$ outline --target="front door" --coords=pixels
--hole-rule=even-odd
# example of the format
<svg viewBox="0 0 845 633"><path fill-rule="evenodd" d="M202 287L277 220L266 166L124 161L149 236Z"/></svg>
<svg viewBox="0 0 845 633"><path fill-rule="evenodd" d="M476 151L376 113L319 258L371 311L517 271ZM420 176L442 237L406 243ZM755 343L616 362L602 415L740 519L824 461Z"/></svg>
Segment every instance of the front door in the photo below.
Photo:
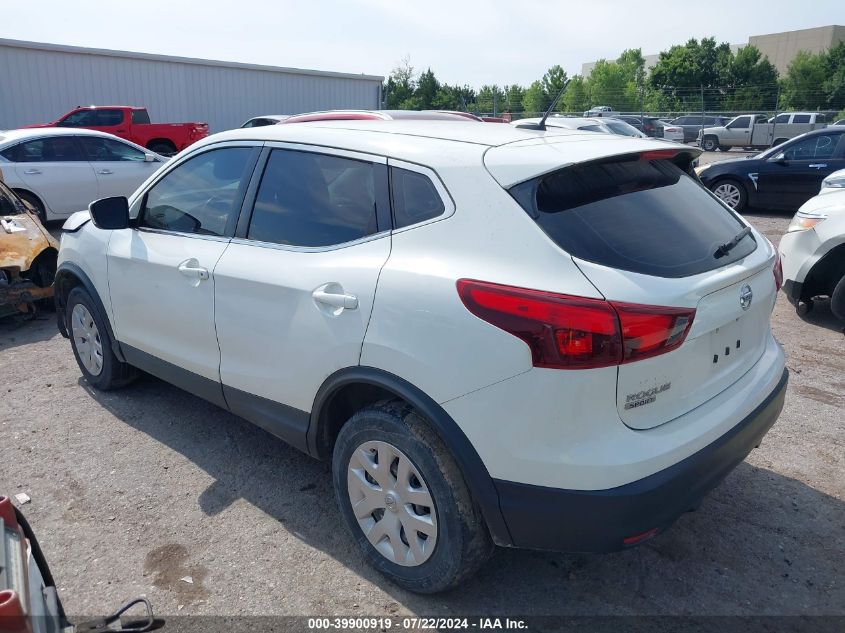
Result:
<svg viewBox="0 0 845 633"><path fill-rule="evenodd" d="M259 149L252 147L230 146L195 154L182 161L151 185L132 206L138 209L137 227L113 232L108 246L108 271L115 334L127 359L130 363L225 407L219 384L219 352L214 322L214 269L226 249L233 234L244 195Z"/></svg>
<svg viewBox="0 0 845 633"><path fill-rule="evenodd" d="M390 253L389 208L385 160L346 152L308 151L277 145L269 152L248 223L244 223L214 270L217 336L221 352L220 375L230 410L262 426L297 447L304 448L308 417L317 391L326 378L339 369L357 365L374 300L378 275Z"/></svg>
<svg viewBox="0 0 845 633"><path fill-rule="evenodd" d="M724 133L720 135L720 143L723 145L736 146L747 146L751 144L752 116L740 116L727 125Z"/></svg>
<svg viewBox="0 0 845 633"><path fill-rule="evenodd" d="M161 166L162 162L154 161L147 162L145 152L125 142L98 136L81 136L77 139L91 164L98 182L99 198L118 196L130 197L140 185Z"/></svg>
<svg viewBox="0 0 845 633"><path fill-rule="evenodd" d="M833 171L845 168L845 134L834 132L822 134L815 134L782 144L781 151L767 160L758 177L759 204L791 209L796 209L819 192L822 180Z"/></svg>
<svg viewBox="0 0 845 633"><path fill-rule="evenodd" d="M70 216L74 212L87 209L89 204L98 198L98 185L91 165L84 156L81 149L73 137L64 135L36 139L22 143L14 148L11 159L15 162L15 173L24 186L36 194L44 202L47 219Z"/></svg>

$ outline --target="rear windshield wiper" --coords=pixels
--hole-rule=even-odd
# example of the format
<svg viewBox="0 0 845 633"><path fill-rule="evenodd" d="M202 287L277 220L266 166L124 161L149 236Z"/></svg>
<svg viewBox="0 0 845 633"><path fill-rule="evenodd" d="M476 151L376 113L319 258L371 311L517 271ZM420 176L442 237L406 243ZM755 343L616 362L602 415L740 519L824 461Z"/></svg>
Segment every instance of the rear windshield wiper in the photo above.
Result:
<svg viewBox="0 0 845 633"><path fill-rule="evenodd" d="M735 235L733 239L719 246L713 255L717 259L727 255L732 250L746 237L750 235L752 230L751 227L746 227L736 235Z"/></svg>

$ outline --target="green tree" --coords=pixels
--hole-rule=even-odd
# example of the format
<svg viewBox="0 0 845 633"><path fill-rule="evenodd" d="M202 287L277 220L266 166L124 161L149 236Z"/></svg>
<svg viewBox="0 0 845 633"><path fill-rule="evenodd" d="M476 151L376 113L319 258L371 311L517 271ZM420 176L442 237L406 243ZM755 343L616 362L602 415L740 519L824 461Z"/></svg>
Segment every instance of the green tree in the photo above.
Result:
<svg viewBox="0 0 845 633"><path fill-rule="evenodd" d="M476 101L476 107L480 112L485 113L501 112L505 103L505 93L498 85L485 85L479 90Z"/></svg>
<svg viewBox="0 0 845 633"><path fill-rule="evenodd" d="M773 110L777 107L778 79L778 74L776 69L766 57L754 46L748 45L740 49L730 59L726 74L723 92L722 110Z"/></svg>
<svg viewBox="0 0 845 633"><path fill-rule="evenodd" d="M813 54L806 51L799 51L788 67L782 82L781 99L781 109L787 108L800 110L820 108L826 105L826 95L823 87L827 77L827 62L825 53Z"/></svg>
<svg viewBox="0 0 845 633"><path fill-rule="evenodd" d="M541 81L543 89L550 102L561 92L567 83L567 74L563 68L559 65L554 65L545 73Z"/></svg>
<svg viewBox="0 0 845 633"><path fill-rule="evenodd" d="M704 88L705 106L708 110L716 109L721 103L723 96L719 89L727 83L732 55L732 51L727 43L717 44L713 37L700 40L690 39L686 44L673 46L668 50L660 53L658 61L651 71L649 78L650 87L660 92L664 100L670 100L684 108L693 110L702 108L700 89Z"/></svg>
<svg viewBox="0 0 845 633"><path fill-rule="evenodd" d="M521 113L524 109L523 104L526 91L524 88L515 84L504 88L505 96L505 107L502 111L514 113Z"/></svg>
<svg viewBox="0 0 845 633"><path fill-rule="evenodd" d="M545 112L549 104L549 98L544 89L541 81L534 81L525 92L523 102L524 112L532 114L532 115Z"/></svg>
<svg viewBox="0 0 845 633"><path fill-rule="evenodd" d="M467 86L452 86L444 84L438 91L433 101L431 108L441 110L448 110L467 111L476 98L475 91Z"/></svg>
<svg viewBox="0 0 845 633"><path fill-rule="evenodd" d="M421 109L430 109L434 108L434 102L438 92L441 87L432 70L429 67L425 72L421 73L416 83L416 87L415 96L419 103Z"/></svg>
<svg viewBox="0 0 845 633"><path fill-rule="evenodd" d="M591 106L602 105L607 105L618 111L632 111L638 108L636 96L636 87L630 82L624 67L618 63L600 59L595 65L590 75L588 84Z"/></svg>
<svg viewBox="0 0 845 633"><path fill-rule="evenodd" d="M825 93L827 101L826 106L831 109L836 109L845 107L845 42L841 42L827 52L825 63L827 77L822 87Z"/></svg>
<svg viewBox="0 0 845 633"><path fill-rule="evenodd" d="M570 80L563 95L561 110L572 113L572 112L579 113L588 109L590 106L587 89L588 89L586 80L580 75L575 75Z"/></svg>
<svg viewBox="0 0 845 633"><path fill-rule="evenodd" d="M414 70L410 63L410 59L406 56L400 62L390 73L383 89L385 103L386 109L407 109L402 105L412 103L416 86L414 80Z"/></svg>

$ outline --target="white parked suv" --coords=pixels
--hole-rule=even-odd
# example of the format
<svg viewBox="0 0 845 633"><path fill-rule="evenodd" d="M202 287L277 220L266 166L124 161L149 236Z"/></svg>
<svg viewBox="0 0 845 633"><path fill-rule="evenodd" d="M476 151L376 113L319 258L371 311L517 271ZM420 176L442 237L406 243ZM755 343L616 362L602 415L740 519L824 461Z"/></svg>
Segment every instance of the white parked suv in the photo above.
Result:
<svg viewBox="0 0 845 633"><path fill-rule="evenodd" d="M787 378L783 353L769 329L777 288L776 251L768 241L687 174L699 150L670 143L573 131L431 121L323 121L228 131L200 141L173 159L129 198L102 199L64 226L56 284L60 331L70 338L81 371L91 386L106 390L127 384L139 368L232 411L315 457L332 461L335 490L343 518L371 564L396 583L413 591L432 592L453 586L474 571L496 545L564 551L603 552L634 546L663 531L721 481L761 440L782 409Z"/></svg>
<svg viewBox="0 0 845 633"><path fill-rule="evenodd" d="M831 312L845 324L845 189L834 179L837 184L826 189L823 184L822 192L802 205L794 217L780 243L784 277L784 292L802 315L812 309L814 296L829 296Z"/></svg>

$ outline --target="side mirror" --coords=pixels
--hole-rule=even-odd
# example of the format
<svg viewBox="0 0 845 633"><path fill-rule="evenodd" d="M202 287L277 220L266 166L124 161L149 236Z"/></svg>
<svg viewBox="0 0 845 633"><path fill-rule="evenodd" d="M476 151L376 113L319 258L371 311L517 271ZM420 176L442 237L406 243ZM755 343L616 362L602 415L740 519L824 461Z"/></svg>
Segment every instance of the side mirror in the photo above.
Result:
<svg viewBox="0 0 845 633"><path fill-rule="evenodd" d="M89 210L93 222L96 227L106 230L116 230L128 228L130 225L128 201L126 197L109 197L92 202L89 206Z"/></svg>
<svg viewBox="0 0 845 633"><path fill-rule="evenodd" d="M786 164L788 161L788 159L785 152L781 152L769 159L773 162L780 164Z"/></svg>
<svg viewBox="0 0 845 633"><path fill-rule="evenodd" d="M150 153L145 153L144 156L144 162L154 162L156 161L156 157L154 154Z"/></svg>

